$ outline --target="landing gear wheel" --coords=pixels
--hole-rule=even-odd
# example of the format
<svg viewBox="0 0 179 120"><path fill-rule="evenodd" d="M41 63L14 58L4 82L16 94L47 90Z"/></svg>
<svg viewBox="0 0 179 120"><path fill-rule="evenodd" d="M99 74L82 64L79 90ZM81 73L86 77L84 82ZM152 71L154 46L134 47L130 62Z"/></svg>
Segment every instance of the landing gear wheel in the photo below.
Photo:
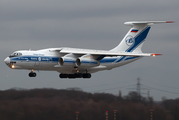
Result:
<svg viewBox="0 0 179 120"><path fill-rule="evenodd" d="M85 74L80 73L70 74L64 74L62 73L58 75L60 76L58 77L63 78L67 78L71 79L80 78L91 78L91 74L89 73L83 73Z"/></svg>
<svg viewBox="0 0 179 120"><path fill-rule="evenodd" d="M60 74L59 77L62 78L67 78L68 76L68 74Z"/></svg>
<svg viewBox="0 0 179 120"><path fill-rule="evenodd" d="M82 78L83 76L83 74L81 73L76 73L74 74L76 78Z"/></svg>
<svg viewBox="0 0 179 120"><path fill-rule="evenodd" d="M91 74L89 73L85 73L84 75L83 73L83 78L91 78Z"/></svg>
<svg viewBox="0 0 179 120"><path fill-rule="evenodd" d="M68 74L68 78L71 79L75 79L76 77L76 75L74 74Z"/></svg>
<svg viewBox="0 0 179 120"><path fill-rule="evenodd" d="M30 72L29 75L29 77L36 77L36 73L34 72Z"/></svg>

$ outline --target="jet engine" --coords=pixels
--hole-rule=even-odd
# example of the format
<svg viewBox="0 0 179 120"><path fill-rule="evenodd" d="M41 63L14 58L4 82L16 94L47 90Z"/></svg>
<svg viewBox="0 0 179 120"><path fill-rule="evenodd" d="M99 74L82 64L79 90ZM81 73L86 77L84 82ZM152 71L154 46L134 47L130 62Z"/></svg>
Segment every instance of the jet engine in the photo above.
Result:
<svg viewBox="0 0 179 120"><path fill-rule="evenodd" d="M59 57L58 63L62 66L75 66L75 61L76 63L77 56L76 56L73 54L68 54L64 56L60 58Z"/></svg>
<svg viewBox="0 0 179 120"><path fill-rule="evenodd" d="M83 67L90 67L99 66L100 64L101 63L97 60L95 60L93 56L86 54L88 55L85 55L77 59L76 60L76 66Z"/></svg>

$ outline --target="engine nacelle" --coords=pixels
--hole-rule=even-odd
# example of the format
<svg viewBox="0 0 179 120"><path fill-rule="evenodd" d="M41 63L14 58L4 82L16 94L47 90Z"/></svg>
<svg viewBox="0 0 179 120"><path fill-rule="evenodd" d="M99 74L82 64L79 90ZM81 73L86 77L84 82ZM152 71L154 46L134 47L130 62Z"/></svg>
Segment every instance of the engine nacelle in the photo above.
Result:
<svg viewBox="0 0 179 120"><path fill-rule="evenodd" d="M85 55L81 57L76 60L76 66L83 67L90 67L99 66L100 64L100 62L99 61L94 59L91 55Z"/></svg>
<svg viewBox="0 0 179 120"><path fill-rule="evenodd" d="M62 66L73 66L71 67L76 66L75 62L76 63L77 56L76 56L72 54L68 54L60 58L59 59L58 63Z"/></svg>

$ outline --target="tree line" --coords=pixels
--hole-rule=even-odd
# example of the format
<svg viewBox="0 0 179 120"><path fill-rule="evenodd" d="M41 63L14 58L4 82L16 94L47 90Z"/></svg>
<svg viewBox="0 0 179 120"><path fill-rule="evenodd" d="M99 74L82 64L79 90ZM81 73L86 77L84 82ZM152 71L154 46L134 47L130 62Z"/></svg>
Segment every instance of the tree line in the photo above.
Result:
<svg viewBox="0 0 179 120"><path fill-rule="evenodd" d="M113 120L114 118L113 110L117 110L116 116L117 120L150 120L150 109L154 109L154 120L179 120L179 99L171 100L166 99L160 102L153 101L152 97L147 98L140 96L135 92L131 92L125 96L116 96L112 94L104 93L93 93L95 94L85 92L78 88L62 89L63 90L53 89L49 89L46 88L42 89L33 89L29 90L23 89L12 89L0 91L0 118L3 120L75 120L76 115L76 111L79 111L79 120L105 120L105 111L109 111L109 120Z"/></svg>

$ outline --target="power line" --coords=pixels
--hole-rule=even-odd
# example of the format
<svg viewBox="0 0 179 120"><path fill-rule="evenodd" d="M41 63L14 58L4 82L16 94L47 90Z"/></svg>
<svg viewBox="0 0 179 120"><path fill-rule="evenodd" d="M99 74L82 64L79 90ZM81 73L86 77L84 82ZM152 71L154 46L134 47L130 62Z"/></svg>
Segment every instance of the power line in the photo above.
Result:
<svg viewBox="0 0 179 120"><path fill-rule="evenodd" d="M179 88L170 86L168 86L156 83L158 85L164 87L166 87L174 89L179 89Z"/></svg>
<svg viewBox="0 0 179 120"><path fill-rule="evenodd" d="M135 89L139 97L140 100L141 98L140 99L141 95L142 94L147 94L147 95L149 99L149 91L147 93L141 93L141 90L150 90L151 89L147 89L143 87L141 87L142 85L140 82L140 78L137 78L137 82L136 86L135 84L136 88L132 88L130 89Z"/></svg>
<svg viewBox="0 0 179 120"><path fill-rule="evenodd" d="M163 92L175 94L179 94L179 93L165 90L152 87L151 87L147 85L141 84L140 82L140 78L137 78L137 82L138 80L137 84L133 85L124 86L111 88L98 90L91 91L91 92L95 92L104 91L117 89L122 88L128 87L135 86L137 85L136 90L139 95L141 95L141 89L143 89L150 90L148 89L140 87L142 86L155 90ZM83 87L86 88L99 87L109 85L113 85L110 83L108 84L106 84L93 86ZM173 88L175 87L166 86L165 87ZM163 86L165 85L161 85L159 84L157 85ZM175 89L179 89L179 88L175 88ZM119 83L114 83L117 84ZM149 96L149 93L148 94Z"/></svg>
<svg viewBox="0 0 179 120"><path fill-rule="evenodd" d="M153 80L154 84L164 87L166 87L174 89L179 89L179 87L176 87L167 85L159 84L158 82L154 81Z"/></svg>
<svg viewBox="0 0 179 120"><path fill-rule="evenodd" d="M95 85L91 86L82 87L82 89L95 87L107 86L115 84L115 85L118 84L129 82L130 81L121 81L123 82L119 81L121 82L110 83L106 84L102 84L100 83L99 85Z"/></svg>
<svg viewBox="0 0 179 120"><path fill-rule="evenodd" d="M170 91L168 91L156 88L145 85L142 85L151 89L152 89L164 92L176 94L179 94L179 93Z"/></svg>
<svg viewBox="0 0 179 120"><path fill-rule="evenodd" d="M129 86L124 86L112 88L99 90L91 91L92 92L96 92L103 91L116 89L128 87L135 86L133 85L127 85Z"/></svg>

